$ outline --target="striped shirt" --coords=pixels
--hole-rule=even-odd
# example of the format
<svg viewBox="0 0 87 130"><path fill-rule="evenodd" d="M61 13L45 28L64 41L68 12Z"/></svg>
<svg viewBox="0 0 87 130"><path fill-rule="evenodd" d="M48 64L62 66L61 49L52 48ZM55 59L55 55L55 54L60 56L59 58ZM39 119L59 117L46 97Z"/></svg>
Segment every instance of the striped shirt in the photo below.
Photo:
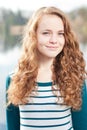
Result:
<svg viewBox="0 0 87 130"><path fill-rule="evenodd" d="M57 90L59 96L59 100L58 103L56 102L57 100L56 96L53 93L52 86L52 82L47 82L41 83L43 82L38 82L37 85L38 85L38 89L35 91L36 93L36 95L34 95L32 94L29 99L29 103L28 103L25 105L19 105L20 115L20 130L73 130L72 123L71 113L71 109L70 107L65 105L62 103L63 99L60 94L59 90ZM32 92L34 93L34 91Z"/></svg>

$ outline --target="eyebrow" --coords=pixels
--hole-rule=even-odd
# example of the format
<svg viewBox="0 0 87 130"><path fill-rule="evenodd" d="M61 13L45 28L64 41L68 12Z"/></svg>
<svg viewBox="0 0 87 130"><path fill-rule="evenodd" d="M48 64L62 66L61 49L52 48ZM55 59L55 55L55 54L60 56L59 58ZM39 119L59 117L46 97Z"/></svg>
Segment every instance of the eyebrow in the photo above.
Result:
<svg viewBox="0 0 87 130"><path fill-rule="evenodd" d="M52 31L49 29L44 29L41 31ZM58 32L64 32L64 30L58 30Z"/></svg>
<svg viewBox="0 0 87 130"><path fill-rule="evenodd" d="M64 32L64 30L60 30L57 32Z"/></svg>

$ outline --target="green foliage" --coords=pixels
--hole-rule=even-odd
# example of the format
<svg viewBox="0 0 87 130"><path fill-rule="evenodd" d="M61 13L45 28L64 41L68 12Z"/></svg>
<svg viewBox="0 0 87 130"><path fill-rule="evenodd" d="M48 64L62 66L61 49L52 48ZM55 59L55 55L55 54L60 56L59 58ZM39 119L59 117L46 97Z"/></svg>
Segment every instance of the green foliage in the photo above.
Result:
<svg viewBox="0 0 87 130"><path fill-rule="evenodd" d="M72 26L76 33L80 42L83 43L87 43L87 8L83 7L78 9L77 9L69 13L69 16L71 20Z"/></svg>
<svg viewBox="0 0 87 130"><path fill-rule="evenodd" d="M15 13L10 10L2 10L3 20L3 22L0 27L0 34L2 35L0 35L3 39L4 43L4 49L7 50L10 48L14 47L15 45L19 45L19 43L18 43L20 39L21 36L19 35L11 35L10 31L10 27L12 26L19 25L25 25L25 24L27 20L27 18L23 17L21 11L19 11L16 13Z"/></svg>

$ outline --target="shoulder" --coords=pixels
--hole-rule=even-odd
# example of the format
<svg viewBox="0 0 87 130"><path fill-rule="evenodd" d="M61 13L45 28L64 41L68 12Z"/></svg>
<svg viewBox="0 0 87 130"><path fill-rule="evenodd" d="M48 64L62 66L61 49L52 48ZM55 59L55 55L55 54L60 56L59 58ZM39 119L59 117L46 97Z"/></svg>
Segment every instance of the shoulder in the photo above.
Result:
<svg viewBox="0 0 87 130"><path fill-rule="evenodd" d="M73 125L76 130L79 129L80 130L84 130L82 129L87 130L87 82L85 81L83 85L82 94L82 105L81 110L77 111L72 111L72 115ZM79 126L79 124L80 124L80 125Z"/></svg>
<svg viewBox="0 0 87 130"><path fill-rule="evenodd" d="M84 81L82 92L82 96L83 104L85 103L86 100L86 106L87 104L87 81Z"/></svg>
<svg viewBox="0 0 87 130"><path fill-rule="evenodd" d="M6 78L6 89L8 89L8 85L9 86L14 73L15 72L11 72L11 74L10 72Z"/></svg>
<svg viewBox="0 0 87 130"><path fill-rule="evenodd" d="M20 118L19 111L19 107L17 107L12 104L10 104L10 105L6 107L6 130L20 130ZM12 71L9 75L8 73L8 76L6 78L6 91L8 89L11 82L12 78L14 74ZM6 103L7 101L7 93L6 95Z"/></svg>

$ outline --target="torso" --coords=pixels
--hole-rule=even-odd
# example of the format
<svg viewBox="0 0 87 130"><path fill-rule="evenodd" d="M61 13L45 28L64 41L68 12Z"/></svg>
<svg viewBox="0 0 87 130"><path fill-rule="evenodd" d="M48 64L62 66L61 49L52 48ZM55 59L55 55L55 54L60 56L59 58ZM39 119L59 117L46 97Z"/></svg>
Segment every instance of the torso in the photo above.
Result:
<svg viewBox="0 0 87 130"><path fill-rule="evenodd" d="M30 99L28 104L24 105L19 105L20 115L20 130L73 130L72 124L71 113L71 108L67 106L62 104L62 97L58 98L60 99L58 103L56 102L57 98L56 97L53 93L52 86L52 82L43 82L45 83L38 82L37 85L38 85L38 89L36 91L36 95L31 95L29 99ZM60 96L60 92L58 91L59 96ZM34 91L33 92L34 94Z"/></svg>

